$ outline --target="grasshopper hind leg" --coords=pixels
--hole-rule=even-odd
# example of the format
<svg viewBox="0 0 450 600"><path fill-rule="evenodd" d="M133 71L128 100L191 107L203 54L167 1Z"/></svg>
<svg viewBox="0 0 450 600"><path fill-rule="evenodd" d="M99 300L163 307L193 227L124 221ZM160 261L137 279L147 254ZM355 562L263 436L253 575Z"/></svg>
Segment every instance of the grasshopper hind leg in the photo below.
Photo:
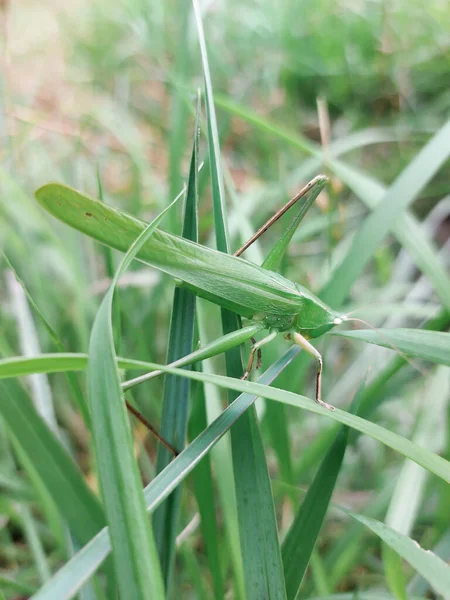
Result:
<svg viewBox="0 0 450 600"><path fill-rule="evenodd" d="M317 364L316 381L316 402L325 408L333 411L336 409L332 405L325 403L322 399L322 380L323 362L321 354L317 350L307 339L297 332L292 335L289 335L290 340L291 339L309 354L315 358Z"/></svg>

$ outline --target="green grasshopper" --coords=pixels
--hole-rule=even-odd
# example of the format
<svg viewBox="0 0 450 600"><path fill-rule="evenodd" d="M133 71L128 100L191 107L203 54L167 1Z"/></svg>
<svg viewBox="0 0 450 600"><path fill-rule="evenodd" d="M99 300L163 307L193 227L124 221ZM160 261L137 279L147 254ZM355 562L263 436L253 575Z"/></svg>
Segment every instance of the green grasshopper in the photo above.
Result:
<svg viewBox="0 0 450 600"><path fill-rule="evenodd" d="M258 332L267 331L267 335L252 345L244 379L250 374L256 354L279 334L298 345L315 358L317 364L316 387L316 401L329 410L335 409L322 400L322 357L309 340L320 336L347 320L346 316L335 312L303 286L292 282L270 269L278 265L281 255L276 246L261 267L239 257L253 242L301 198L306 197L298 215L283 236L286 246L298 224L326 184L327 176L319 175L310 182L249 239L233 256L200 245L157 229L137 254L138 259L176 278L178 282L202 297L236 313L250 321L249 325L216 340L170 365L179 367L185 366L228 350L249 340ZM125 252L146 226L144 222L75 190L59 184L47 184L35 192L38 202L58 219L109 246ZM154 371L123 383L122 387L124 391L157 375L160 371ZM128 408L140 419L139 414L127 403Z"/></svg>

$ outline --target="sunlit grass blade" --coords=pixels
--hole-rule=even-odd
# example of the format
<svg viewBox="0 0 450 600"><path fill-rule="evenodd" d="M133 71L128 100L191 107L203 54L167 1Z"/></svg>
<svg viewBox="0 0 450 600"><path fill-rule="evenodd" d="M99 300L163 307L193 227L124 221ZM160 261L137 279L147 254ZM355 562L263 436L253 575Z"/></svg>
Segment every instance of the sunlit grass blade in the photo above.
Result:
<svg viewBox="0 0 450 600"><path fill-rule="evenodd" d="M187 432L187 426L190 391L190 380L169 375L165 379L161 427L161 435L180 452L184 448ZM153 517L153 528L166 590L170 590L171 575L175 554L175 545L178 527L181 497L181 486L158 508ZM195 294L187 289L176 287L174 293L167 357L167 362L170 363L189 354L193 349L195 310ZM200 96L197 101L197 114L195 124L193 145L185 203L182 237L197 242L198 232L198 174L199 168ZM159 444L156 472L161 472L173 458L168 449Z"/></svg>
<svg viewBox="0 0 450 600"><path fill-rule="evenodd" d="M214 446L217 442L255 401L257 396L243 393L178 456L144 490L147 510L152 511L164 500L195 467ZM54 575L52 579L34 596L32 600L52 600L56 597L60 600L67 600L73 597L86 580L93 575L107 556L111 549L109 529L105 528L94 538ZM270 384L281 371L297 356L300 351L299 347L293 347L273 365L258 379L261 383Z"/></svg>
<svg viewBox="0 0 450 600"><path fill-rule="evenodd" d="M342 464L347 445L349 432L349 427L342 427L324 458L314 479L306 495L282 544L282 552L287 596L288 600L295 600L298 593L326 514L329 504ZM352 405L353 412L357 407L358 400L358 394Z"/></svg>
<svg viewBox="0 0 450 600"><path fill-rule="evenodd" d="M338 335L348 338L355 339L392 349L397 349L409 356L413 356L425 359L435 363L450 366L450 333L413 329L378 329L377 331L369 330L359 330L340 332L333 332L333 335Z"/></svg>
<svg viewBox="0 0 450 600"><path fill-rule="evenodd" d="M260 433L255 411L253 406L236 424L231 430L233 465L244 576L247 598L285 598L285 589L271 486ZM230 254L230 248L223 183L219 142L211 79L200 11L197 0L193 1L201 52L204 78L211 177L217 250ZM230 377L239 378L243 372L239 348L225 354L227 373ZM223 308L221 312L222 317L223 333L226 334L240 327L240 318ZM228 399L231 403L237 395L228 393Z"/></svg>
<svg viewBox="0 0 450 600"><path fill-rule="evenodd" d="M139 473L133 451L132 438L121 387L116 359L112 327L112 306L115 287L120 276L129 265L138 251L154 231L166 212L170 209L171 205L150 224L134 242L123 259L97 313L91 334L89 349L88 381L94 440L101 491L110 528L114 562L119 588L123 597L146 598L150 595L163 598L164 591L159 562L151 528L146 514Z"/></svg>

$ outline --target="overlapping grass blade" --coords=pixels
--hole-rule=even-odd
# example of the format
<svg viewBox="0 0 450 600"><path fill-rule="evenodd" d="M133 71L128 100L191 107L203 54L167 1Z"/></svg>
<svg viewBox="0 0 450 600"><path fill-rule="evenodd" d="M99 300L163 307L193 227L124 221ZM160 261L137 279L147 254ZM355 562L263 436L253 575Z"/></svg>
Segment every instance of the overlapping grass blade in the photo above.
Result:
<svg viewBox="0 0 450 600"><path fill-rule="evenodd" d="M169 375L165 379L161 427L161 435L179 451L183 450L186 441L190 388L190 380ZM187 355L193 350L193 345L195 310L195 294L187 289L176 287L174 293L167 357L167 362L170 363ZM153 517L153 528L166 589L170 589L171 572L175 555L175 544L178 526L181 497L181 486L158 508ZM197 243L198 231L198 218L197 213L198 195L200 99L199 95L197 103L197 114L195 123L193 147L186 195L182 236ZM161 472L173 458L167 449L160 444L158 450L156 473Z"/></svg>
<svg viewBox="0 0 450 600"><path fill-rule="evenodd" d="M285 598L285 588L272 494L265 456L255 411L252 407L231 430L233 463L240 536L246 592L247 598ZM223 252L230 253L230 246L228 236L226 211L218 134L211 79L200 11L197 0L193 0L201 52L205 87L210 164L217 249ZM226 352L227 375L239 378L243 372L239 348ZM240 327L240 318L227 310L221 309L223 333L226 334ZM229 403L235 399L236 394L228 394Z"/></svg>
<svg viewBox="0 0 450 600"><path fill-rule="evenodd" d="M359 330L340 332L333 332L333 335L337 335L352 339L356 339L395 350L397 349L409 356L414 356L428 360L435 363L450 366L450 333L424 330L410 329L378 329L377 331L369 330Z"/></svg>
<svg viewBox="0 0 450 600"><path fill-rule="evenodd" d="M257 396L243 393L179 455L146 488L144 492L148 511L152 511L164 500L195 467L217 442L255 401ZM67 600L73 597L86 580L96 571L107 556L111 549L109 530L105 528L56 573L53 577L38 593L33 596L33 600L52 600L56 597L60 600ZM293 347L260 377L258 381L268 384L297 356L300 351L299 347Z"/></svg>
<svg viewBox="0 0 450 600"><path fill-rule="evenodd" d="M139 473L133 452L132 438L122 393L116 359L112 327L112 306L115 287L120 276L129 265L138 251L154 231L166 212L170 209L170 204L142 233L134 242L123 259L97 313L91 334L89 349L88 381L94 440L101 490L111 534L114 562L120 591L123 597L146 598L150 595L163 598L164 591L159 562L151 528L146 514Z"/></svg>

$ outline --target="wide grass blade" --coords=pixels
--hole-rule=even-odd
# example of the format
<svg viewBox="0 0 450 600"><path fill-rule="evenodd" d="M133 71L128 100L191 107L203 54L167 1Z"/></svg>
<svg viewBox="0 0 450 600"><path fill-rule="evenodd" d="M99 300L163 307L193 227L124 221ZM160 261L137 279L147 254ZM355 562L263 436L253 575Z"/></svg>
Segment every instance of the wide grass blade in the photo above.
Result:
<svg viewBox="0 0 450 600"><path fill-rule="evenodd" d="M134 598L163 597L164 591L159 562L151 528L146 514L139 473L134 455L132 438L120 382L115 352L112 325L112 306L115 287L120 276L129 265L138 251L154 231L166 212L170 209L170 204L144 231L134 242L123 259L97 313L92 330L89 351L88 382L94 441L101 490L110 529L112 545L114 550L113 557L121 596Z"/></svg>
<svg viewBox="0 0 450 600"><path fill-rule="evenodd" d="M285 598L285 588L271 486L260 433L255 411L253 406L236 424L231 430L233 465L245 586L247 598ZM219 142L211 79L201 16L197 0L193 0L202 60L205 88L210 164L217 249L225 253L230 253L230 245L228 237L227 222ZM227 373L230 377L239 378L243 372L239 349L235 348L225 354ZM223 334L229 333L241 327L240 320L236 314L221 308ZM228 401L232 402L237 395L228 393Z"/></svg>
<svg viewBox="0 0 450 600"><path fill-rule="evenodd" d="M344 426L340 430L320 466L318 471L282 544L282 552L287 596L288 600L295 600L299 590L326 514L330 501L342 464L348 441L349 428ZM358 395L352 405L353 410L357 407Z"/></svg>
<svg viewBox="0 0 450 600"><path fill-rule="evenodd" d="M217 442L255 401L257 396L243 393L178 456L144 490L147 510L153 511L180 483L195 467ZM111 550L111 542L108 528L105 528L94 538L54 575L52 579L34 596L32 600L52 600L56 598L60 600L67 600L73 597L86 580L93 575ZM258 381L268 384L299 354L301 348L293 347L260 377Z"/></svg>
<svg viewBox="0 0 450 600"><path fill-rule="evenodd" d="M190 380L169 375L165 379L161 427L161 434L178 452L184 448L186 439L190 390ZM176 286L174 293L167 357L167 362L171 363L191 353L193 349L195 310L195 293ZM170 589L171 570L173 566L181 500L181 486L158 508L153 517L153 528L166 590ZM198 195L200 99L199 95L197 103L197 113L194 132L194 138L186 196L182 233L182 237L197 242L198 232ZM159 444L156 471L161 472L173 458L168 449Z"/></svg>
<svg viewBox="0 0 450 600"><path fill-rule="evenodd" d="M370 330L360 330L340 332L333 332L333 335L337 335L352 339L355 339L395 350L399 350L409 356L414 356L428 360L435 363L450 366L450 333L424 330L408 329L381 329L376 331Z"/></svg>

